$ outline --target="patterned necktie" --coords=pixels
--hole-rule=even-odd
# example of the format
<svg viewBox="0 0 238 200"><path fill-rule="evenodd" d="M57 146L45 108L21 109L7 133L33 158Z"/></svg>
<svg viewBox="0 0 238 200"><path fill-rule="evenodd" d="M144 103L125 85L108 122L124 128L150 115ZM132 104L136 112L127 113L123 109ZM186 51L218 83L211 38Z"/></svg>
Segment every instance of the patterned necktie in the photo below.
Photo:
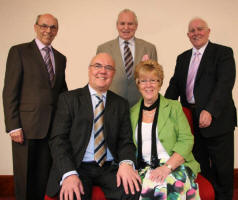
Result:
<svg viewBox="0 0 238 200"><path fill-rule="evenodd" d="M193 59L190 67L189 68L188 75L187 79L186 92L187 101L190 102L191 102L191 100L193 96L193 94L194 84L197 72L199 64L200 64L200 56L198 56L202 53L196 52L194 53L194 57Z"/></svg>
<svg viewBox="0 0 238 200"><path fill-rule="evenodd" d="M125 43L124 48L124 57L125 69L128 80L132 75L133 59L132 54L128 45L130 43L127 41L123 42Z"/></svg>
<svg viewBox="0 0 238 200"><path fill-rule="evenodd" d="M98 102L95 108L94 115L94 158L95 160L99 165L101 168L106 160L106 152L105 141L103 131L103 122L104 106L103 101L101 96L97 94L96 96L98 100Z"/></svg>
<svg viewBox="0 0 238 200"><path fill-rule="evenodd" d="M46 47L43 48L43 49L46 53L44 57L45 65L46 63L48 74L49 72L49 77L51 84L52 88L53 87L54 79L54 74L53 67L50 56L50 48L46 46Z"/></svg>

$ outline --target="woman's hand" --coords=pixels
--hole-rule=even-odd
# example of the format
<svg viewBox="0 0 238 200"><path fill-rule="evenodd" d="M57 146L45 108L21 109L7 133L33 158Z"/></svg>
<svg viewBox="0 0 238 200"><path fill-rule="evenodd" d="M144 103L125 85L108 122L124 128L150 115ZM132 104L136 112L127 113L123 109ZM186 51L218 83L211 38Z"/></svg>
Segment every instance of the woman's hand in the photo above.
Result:
<svg viewBox="0 0 238 200"><path fill-rule="evenodd" d="M157 168L150 171L150 175L149 177L152 181L159 182L157 183L162 184L165 180L167 176L171 173L171 171L167 166L163 165L164 166L157 167Z"/></svg>

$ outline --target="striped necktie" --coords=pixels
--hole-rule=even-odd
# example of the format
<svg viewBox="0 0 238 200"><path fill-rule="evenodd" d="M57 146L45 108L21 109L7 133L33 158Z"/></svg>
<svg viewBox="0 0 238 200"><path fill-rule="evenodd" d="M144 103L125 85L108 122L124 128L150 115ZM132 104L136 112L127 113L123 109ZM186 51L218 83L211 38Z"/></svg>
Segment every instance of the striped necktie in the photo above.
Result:
<svg viewBox="0 0 238 200"><path fill-rule="evenodd" d="M132 54L128 45L129 43L128 41L124 41L125 45L124 46L124 57L125 69L128 80L132 75L133 59Z"/></svg>
<svg viewBox="0 0 238 200"><path fill-rule="evenodd" d="M96 97L98 99L98 103L96 105L94 113L94 158L95 160L99 165L101 168L106 160L106 149L104 136L103 131L103 122L104 106L102 98L103 97L97 94Z"/></svg>
<svg viewBox="0 0 238 200"><path fill-rule="evenodd" d="M43 59L44 59L45 63L47 67L47 70L49 74L49 78L51 83L52 88L53 87L54 81L54 74L53 67L50 56L50 48L46 46L46 47L43 48L43 49L46 53Z"/></svg>

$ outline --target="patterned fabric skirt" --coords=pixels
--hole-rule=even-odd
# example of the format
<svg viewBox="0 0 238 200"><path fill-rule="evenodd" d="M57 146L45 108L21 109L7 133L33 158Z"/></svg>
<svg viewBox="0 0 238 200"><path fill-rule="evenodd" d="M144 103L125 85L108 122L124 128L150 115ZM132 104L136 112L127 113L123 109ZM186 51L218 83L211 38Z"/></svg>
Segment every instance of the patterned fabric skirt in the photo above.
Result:
<svg viewBox="0 0 238 200"><path fill-rule="evenodd" d="M142 181L142 192L141 190L140 200L194 200L198 200L200 199L198 186L195 182L195 176L191 170L190 168L186 167L182 165L169 174L163 183L159 185L158 182L154 182L149 179L150 172L151 170L150 165L145 168L139 171Z"/></svg>

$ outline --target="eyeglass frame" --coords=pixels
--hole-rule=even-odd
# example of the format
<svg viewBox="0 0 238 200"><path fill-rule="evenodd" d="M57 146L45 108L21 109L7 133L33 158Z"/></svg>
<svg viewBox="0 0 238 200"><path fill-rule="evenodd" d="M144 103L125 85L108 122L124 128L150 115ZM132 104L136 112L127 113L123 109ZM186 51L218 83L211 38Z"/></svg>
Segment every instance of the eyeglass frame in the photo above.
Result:
<svg viewBox="0 0 238 200"><path fill-rule="evenodd" d="M101 70L100 69L104 68L106 71L111 72L115 71L115 68L114 67L110 65L106 65L104 66L99 63L94 63L96 64L92 64L88 66L93 67L97 70Z"/></svg>
<svg viewBox="0 0 238 200"><path fill-rule="evenodd" d="M39 26L41 30L46 31L49 27L51 31L56 32L58 29L58 27L54 25L50 26L46 24L39 24L37 23L35 24Z"/></svg>
<svg viewBox="0 0 238 200"><path fill-rule="evenodd" d="M157 84L155 83L160 83L160 80L159 79L155 80L157 79L148 79L150 80L146 79L147 80L144 79L142 80L138 80L138 84L145 85L148 83L152 84L153 85Z"/></svg>

